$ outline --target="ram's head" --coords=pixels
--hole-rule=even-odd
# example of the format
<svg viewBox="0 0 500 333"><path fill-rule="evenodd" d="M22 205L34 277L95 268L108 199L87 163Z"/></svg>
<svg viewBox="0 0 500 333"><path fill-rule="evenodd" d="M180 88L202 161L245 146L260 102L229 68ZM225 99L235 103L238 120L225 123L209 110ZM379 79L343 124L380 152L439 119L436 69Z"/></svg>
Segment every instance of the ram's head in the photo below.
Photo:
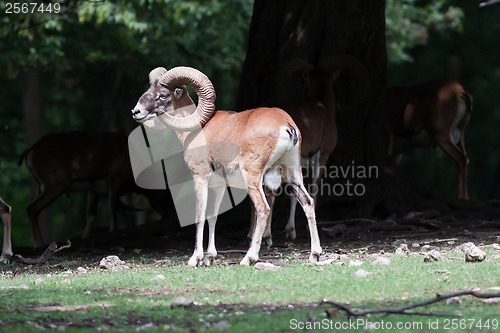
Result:
<svg viewBox="0 0 500 333"><path fill-rule="evenodd" d="M178 131L191 131L202 127L211 117L215 110L215 91L212 84L206 75L193 68L187 67L176 67L168 71L162 67L152 70L149 74L150 87L140 98L138 102L132 111L133 118L138 122L151 129L156 130L162 130L169 128ZM196 106L190 97L187 90L186 85L192 87L198 95L198 106Z"/></svg>

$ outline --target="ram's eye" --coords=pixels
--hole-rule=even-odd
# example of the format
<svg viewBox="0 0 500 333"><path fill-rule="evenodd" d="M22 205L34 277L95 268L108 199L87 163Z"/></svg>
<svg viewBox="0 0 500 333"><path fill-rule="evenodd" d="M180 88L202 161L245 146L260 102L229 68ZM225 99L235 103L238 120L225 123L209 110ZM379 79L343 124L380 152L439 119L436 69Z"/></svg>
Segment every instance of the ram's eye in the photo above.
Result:
<svg viewBox="0 0 500 333"><path fill-rule="evenodd" d="M166 100L167 99L167 95L165 95L163 94L158 97L162 100Z"/></svg>
<svg viewBox="0 0 500 333"><path fill-rule="evenodd" d="M179 99L181 96L182 98L183 90L180 88L175 88L174 93L174 98Z"/></svg>

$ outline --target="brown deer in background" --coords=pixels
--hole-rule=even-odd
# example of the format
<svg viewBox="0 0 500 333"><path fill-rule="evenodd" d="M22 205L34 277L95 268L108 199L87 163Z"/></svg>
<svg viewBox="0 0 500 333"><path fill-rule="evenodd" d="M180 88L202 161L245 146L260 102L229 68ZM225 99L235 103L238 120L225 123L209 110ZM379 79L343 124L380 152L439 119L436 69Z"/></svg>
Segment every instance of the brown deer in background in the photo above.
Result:
<svg viewBox="0 0 500 333"><path fill-rule="evenodd" d="M389 88L387 92L386 107L391 134L390 151L391 155L395 156L398 163L403 152L416 147L433 147L437 145L457 163L459 173L458 196L462 199L468 199L467 178L467 168L469 161L465 147L465 130L469 122L472 108L473 98L464 88L461 84L454 80L442 78L418 84L410 87L397 87Z"/></svg>
<svg viewBox="0 0 500 333"><path fill-rule="evenodd" d="M108 198L110 217L110 231L116 230L117 211L120 195L131 192L142 192L135 184L130 163L126 136L120 133L90 133L78 131L48 134L40 139L22 154L18 164L25 162L27 167L37 184L36 198L28 205L27 210L34 242L37 247L44 246L38 223L38 216L41 210L53 203L60 195L76 192L87 191L88 195L87 208L87 219L82 238L87 238L90 232L97 213L98 194L106 194ZM147 196L155 210L159 205L152 204L151 196Z"/></svg>

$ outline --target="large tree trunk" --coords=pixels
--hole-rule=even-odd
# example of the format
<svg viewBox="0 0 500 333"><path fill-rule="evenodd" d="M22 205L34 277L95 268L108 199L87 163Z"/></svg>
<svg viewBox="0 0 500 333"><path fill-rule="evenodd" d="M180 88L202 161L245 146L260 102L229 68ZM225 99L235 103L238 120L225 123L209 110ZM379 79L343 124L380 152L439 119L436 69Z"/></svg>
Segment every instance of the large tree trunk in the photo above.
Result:
<svg viewBox="0 0 500 333"><path fill-rule="evenodd" d="M421 188L402 174L388 154L389 139L384 110L387 75L387 56L385 40L385 0L277 1L255 0L246 59L243 70L238 98L238 109L244 109L273 104L280 100L304 95L304 87L297 83L301 80L287 72L290 59L301 58L317 68L326 62L341 70L339 78L333 83L336 99L336 118L339 135L339 141L329 161L327 176L320 184L319 211L333 218L360 216L373 216L386 217L394 213L401 215L413 210L421 210L433 207L446 211L450 208L456 208L457 204L444 199L433 192ZM340 168L347 172L343 176Z"/></svg>
<svg viewBox="0 0 500 333"><path fill-rule="evenodd" d="M382 112L386 85L387 59L385 40L385 0L281 1L256 0L251 27L246 61L243 70L238 102L238 108L244 109L273 103L288 96L293 97L304 93L294 76L287 72L290 59L301 58L317 68L326 62L341 70L339 78L335 82L335 92L337 100L336 117L339 130L339 142L330 161L337 166L377 167L379 172L373 177L355 180L364 183L378 181L374 177L382 177L380 168L390 160L385 151L387 141L383 134L384 121ZM380 195L372 188L363 195L365 200L372 201ZM357 202L360 198L352 198L344 192L341 201ZM341 182L354 181L353 179L327 179L323 182ZM372 212L375 204L365 202L362 207L368 207L368 215ZM330 191L330 197L338 197Z"/></svg>
<svg viewBox="0 0 500 333"><path fill-rule="evenodd" d="M24 117L24 123L27 147L29 147L37 141L43 134L44 130L43 121L42 90L42 86L40 80L40 74L38 68L28 68L23 74L23 84L22 101ZM49 207L40 213L38 220L42 238L45 244L47 244L51 241L50 222L50 216ZM35 180L32 180L32 189L36 188ZM32 194L33 198L35 198L37 194L33 189Z"/></svg>
<svg viewBox="0 0 500 333"><path fill-rule="evenodd" d="M23 101L24 123L26 138L26 142L27 146L31 146L35 142L43 135L43 116L42 112L41 87L39 71L35 68L28 68L23 74Z"/></svg>

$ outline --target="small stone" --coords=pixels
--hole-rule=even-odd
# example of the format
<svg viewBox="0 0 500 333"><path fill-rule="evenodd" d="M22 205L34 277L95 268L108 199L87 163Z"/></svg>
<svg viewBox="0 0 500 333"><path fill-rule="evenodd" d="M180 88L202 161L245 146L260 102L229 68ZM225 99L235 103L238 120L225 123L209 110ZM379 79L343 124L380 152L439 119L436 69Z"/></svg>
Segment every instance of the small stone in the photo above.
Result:
<svg viewBox="0 0 500 333"><path fill-rule="evenodd" d="M372 262L372 265L390 265L391 263L390 259L384 257L380 257L378 258Z"/></svg>
<svg viewBox="0 0 500 333"><path fill-rule="evenodd" d="M449 304L459 304L461 303L461 299L458 297L452 297L446 300L446 302L447 306Z"/></svg>
<svg viewBox="0 0 500 333"><path fill-rule="evenodd" d="M319 266L323 266L330 265L336 260L334 259L328 259L326 260L315 262L315 265Z"/></svg>
<svg viewBox="0 0 500 333"><path fill-rule="evenodd" d="M441 261L442 259L442 255L436 250L432 250L425 254L424 255L424 262L430 262Z"/></svg>
<svg viewBox="0 0 500 333"><path fill-rule="evenodd" d="M451 272L447 270L439 269L436 270L432 273L437 274L450 274Z"/></svg>
<svg viewBox="0 0 500 333"><path fill-rule="evenodd" d="M76 269L77 273L86 273L89 271L85 268L83 267L79 267Z"/></svg>
<svg viewBox="0 0 500 333"><path fill-rule="evenodd" d="M500 244L494 243L492 246L494 249L499 250L500 250Z"/></svg>
<svg viewBox="0 0 500 333"><path fill-rule="evenodd" d="M429 245L425 245L423 246L422 246L421 250L424 251L429 251L433 248Z"/></svg>
<svg viewBox="0 0 500 333"><path fill-rule="evenodd" d="M118 256L114 255L111 255L104 258L100 261L99 267L102 268L112 270L117 270L121 269L125 267L125 262L121 260Z"/></svg>
<svg viewBox="0 0 500 333"><path fill-rule="evenodd" d="M150 330L156 328L156 326L151 322L136 328L136 331Z"/></svg>
<svg viewBox="0 0 500 333"><path fill-rule="evenodd" d="M357 267L362 265L363 263L363 261L359 260L351 260L349 263L349 267Z"/></svg>
<svg viewBox="0 0 500 333"><path fill-rule="evenodd" d="M362 278L366 277L371 274L372 274L372 273L362 269L360 269L355 272L355 275Z"/></svg>
<svg viewBox="0 0 500 333"><path fill-rule="evenodd" d="M271 271L277 270L282 268L271 263L259 262L255 264L254 268L260 270L273 270Z"/></svg>
<svg viewBox="0 0 500 333"><path fill-rule="evenodd" d="M174 299L171 304L171 309L180 308L185 308L190 307L194 305L194 303L193 301L182 296L181 296Z"/></svg>
<svg viewBox="0 0 500 333"><path fill-rule="evenodd" d="M151 277L151 281L164 280L167 278L162 274L159 274L157 275L152 278Z"/></svg>
<svg viewBox="0 0 500 333"><path fill-rule="evenodd" d="M410 251L407 244L402 244L396 249L395 254L400 255L409 255L410 253Z"/></svg>
<svg viewBox="0 0 500 333"><path fill-rule="evenodd" d="M486 257L486 253L479 248L474 244L471 242L469 242L462 245L462 248L465 254L465 261L468 262L478 262L483 261Z"/></svg>
<svg viewBox="0 0 500 333"><path fill-rule="evenodd" d="M71 280L67 278L63 280L62 279L61 283L68 284L72 283L71 282Z"/></svg>

